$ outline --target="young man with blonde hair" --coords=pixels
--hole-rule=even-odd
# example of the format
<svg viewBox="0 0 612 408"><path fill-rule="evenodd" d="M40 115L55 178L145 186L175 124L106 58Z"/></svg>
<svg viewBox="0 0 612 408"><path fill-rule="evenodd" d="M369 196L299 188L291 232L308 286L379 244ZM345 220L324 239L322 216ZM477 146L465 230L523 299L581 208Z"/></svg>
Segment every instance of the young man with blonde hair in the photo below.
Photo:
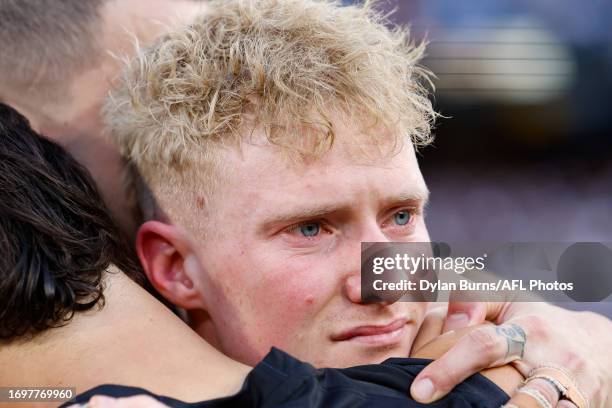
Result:
<svg viewBox="0 0 612 408"><path fill-rule="evenodd" d="M408 353L425 315L426 303L363 303L360 296L360 243L366 241L429 241L423 215L428 193L416 159L415 148L430 142L430 126L435 115L422 84L429 76L417 65L424 47L412 45L405 30L390 30L368 1L364 6L341 7L329 1L275 0L210 2L210 12L185 28L168 34L133 59L107 107L109 129L122 152L134 167L142 207L148 221L139 230L136 249L149 280L162 296L186 311L191 327L228 356L250 365L260 360L273 344L317 366L342 366L376 362ZM569 354L585 356L590 375L581 371L581 384L596 401L606 401L606 394L592 384L610 384L611 380L592 353L604 349L605 341L585 337L589 347L555 336L599 325L557 309L548 317L573 327L550 326L521 307L507 304L480 311L499 324L509 320L522 328L530 342L520 344L523 356L507 355L507 336L493 327L482 328L464 339L413 385L413 395L424 402L439 398L462 379L483 368L513 362L525 376L540 363L563 365ZM530 382L532 388L551 386L537 379ZM548 314L553 308L544 304L540 313ZM443 363L454 369L439 370Z"/></svg>
<svg viewBox="0 0 612 408"><path fill-rule="evenodd" d="M359 291L360 241L428 241L423 214L428 192L417 165L413 145L426 144L434 112L419 81L426 76L416 64L424 48L411 46L405 31L390 32L370 7L337 7L322 1L212 2L211 13L160 40L159 45L138 55L127 71L120 89L112 93L109 115L111 133L150 190L164 215L141 226L137 242L140 257L151 282L164 297L186 310L193 328L231 357L250 364L258 362L273 344L319 366L345 366L370 362L407 353L425 313L426 303L362 304Z"/></svg>

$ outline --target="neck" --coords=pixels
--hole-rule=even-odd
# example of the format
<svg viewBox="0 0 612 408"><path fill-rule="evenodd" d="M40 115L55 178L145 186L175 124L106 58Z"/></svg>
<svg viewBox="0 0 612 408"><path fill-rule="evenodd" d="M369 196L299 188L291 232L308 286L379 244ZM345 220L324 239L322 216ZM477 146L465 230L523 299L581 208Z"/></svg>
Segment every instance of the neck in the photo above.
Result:
<svg viewBox="0 0 612 408"><path fill-rule="evenodd" d="M187 314L187 321L192 330L195 332L209 344L221 352L223 352L222 346L213 322L207 312L203 310L190 310L186 312Z"/></svg>
<svg viewBox="0 0 612 408"><path fill-rule="evenodd" d="M0 347L0 383L13 386L26 385L59 386L63 384L72 384L81 392L104 383L122 384L145 388L157 394L166 395L186 401L198 401L225 396L237 392L250 368L234 361L223 355L205 342L160 303L120 272L114 270L105 277L105 303L103 308L79 313L64 327L47 330L30 339L21 339Z"/></svg>

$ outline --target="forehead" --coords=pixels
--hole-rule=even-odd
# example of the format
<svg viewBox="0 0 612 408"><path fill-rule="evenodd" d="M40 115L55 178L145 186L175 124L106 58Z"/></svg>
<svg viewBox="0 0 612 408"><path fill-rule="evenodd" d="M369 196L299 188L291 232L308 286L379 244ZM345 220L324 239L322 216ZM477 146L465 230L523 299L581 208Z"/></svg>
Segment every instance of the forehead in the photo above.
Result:
<svg viewBox="0 0 612 408"><path fill-rule="evenodd" d="M225 153L224 162L228 170L227 181L220 190L223 206L229 198L234 202L243 199L252 204L259 201L266 201L265 209L272 211L278 206L288 206L294 203L302 205L306 202L325 202L336 203L342 200L349 202L357 200L374 199L379 200L390 199L400 196L408 196L426 199L427 189L419 169L414 149L409 140L394 149L384 146L367 144L367 135L356 135L358 130L349 126L337 126L334 146L327 152L317 158L298 162L287 159L281 147L273 146L266 142L245 142L239 150L232 150Z"/></svg>

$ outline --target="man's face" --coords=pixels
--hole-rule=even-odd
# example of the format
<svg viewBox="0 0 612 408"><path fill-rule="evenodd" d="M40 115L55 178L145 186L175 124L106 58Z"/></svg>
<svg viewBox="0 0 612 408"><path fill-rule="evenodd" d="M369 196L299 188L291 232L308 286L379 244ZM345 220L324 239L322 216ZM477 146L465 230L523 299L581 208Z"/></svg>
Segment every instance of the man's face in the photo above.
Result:
<svg viewBox="0 0 612 408"><path fill-rule="evenodd" d="M290 163L279 154L278 148L265 144L245 144L241 151L229 151L223 161L227 167L227 180L217 189L210 213L206 238L200 239L198 255L204 271L199 282L209 318L194 327L203 337L215 344L227 355L245 363L255 365L273 345L317 366L343 366L380 362L392 356L407 356L425 312L426 303L364 304L360 303L360 250L362 241L429 241L422 210L428 193L412 147L408 142L396 156L386 155L367 159L352 154L345 141L355 140L356 129L336 124L336 142L331 151L319 159L300 164Z"/></svg>

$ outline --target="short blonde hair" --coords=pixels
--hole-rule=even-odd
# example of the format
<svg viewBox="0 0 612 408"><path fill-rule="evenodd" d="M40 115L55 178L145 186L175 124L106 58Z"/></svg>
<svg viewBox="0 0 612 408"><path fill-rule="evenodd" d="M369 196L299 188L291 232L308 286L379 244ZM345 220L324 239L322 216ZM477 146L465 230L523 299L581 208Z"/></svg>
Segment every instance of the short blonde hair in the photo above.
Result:
<svg viewBox="0 0 612 408"><path fill-rule="evenodd" d="M109 128L124 155L134 164L156 195L170 193L169 184L180 185L197 166L214 163L214 145L231 141L240 141L246 126L263 126L270 142L290 149L305 145L298 139L306 137L304 129L314 130L315 141L307 144L313 154L324 152L333 145L334 133L329 114L336 111L363 127L384 126L389 132L373 132L372 138L381 137L382 133L409 136L416 146L428 144L431 137L430 127L435 116L425 85L430 75L418 65L424 51L424 44L415 45L404 28L388 29L386 17L375 10L370 0L360 5L342 6L338 1L320 0L220 0L210 2L207 12L189 25L167 34L152 47L140 51L129 63L118 89L111 93L106 109Z"/></svg>

